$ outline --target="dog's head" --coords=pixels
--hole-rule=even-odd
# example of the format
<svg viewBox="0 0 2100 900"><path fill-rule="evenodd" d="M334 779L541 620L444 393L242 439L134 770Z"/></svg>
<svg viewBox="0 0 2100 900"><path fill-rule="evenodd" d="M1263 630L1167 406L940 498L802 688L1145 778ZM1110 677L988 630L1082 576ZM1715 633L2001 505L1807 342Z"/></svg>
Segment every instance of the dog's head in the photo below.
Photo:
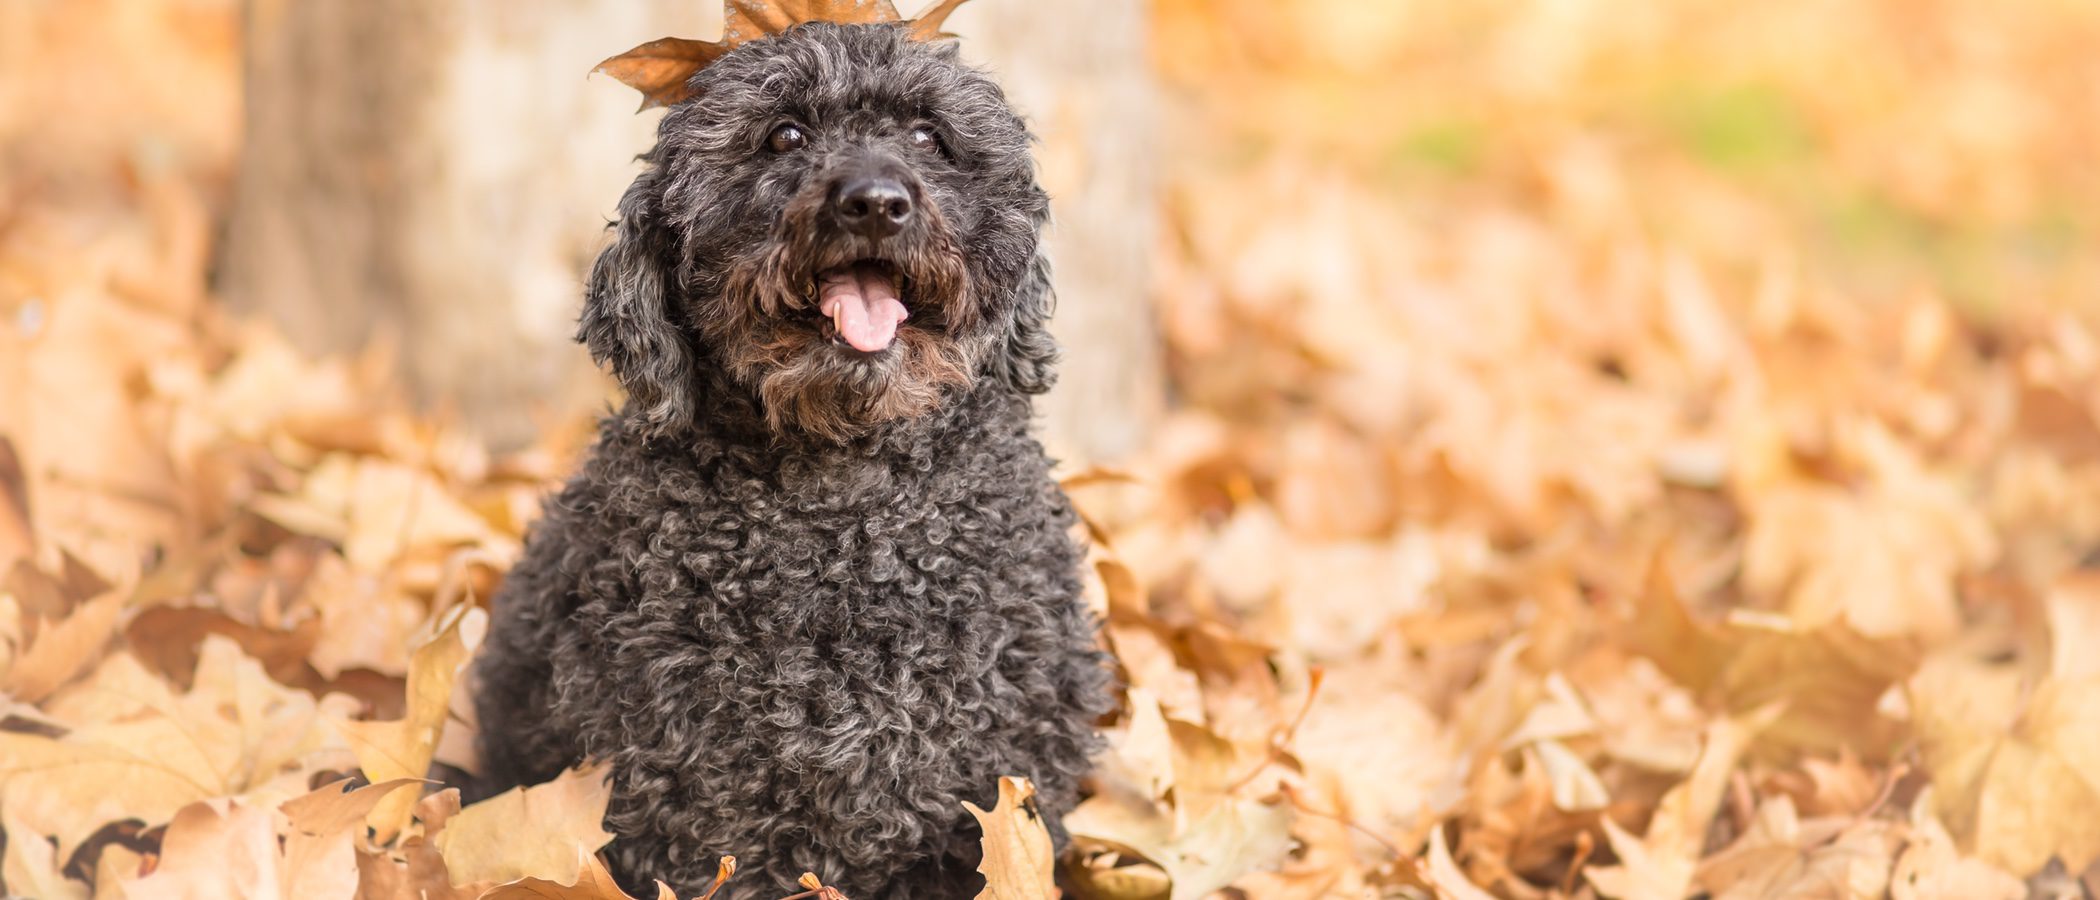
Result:
<svg viewBox="0 0 2100 900"><path fill-rule="evenodd" d="M696 96L668 112L642 174L621 201L615 239L592 270L579 338L624 383L633 413L653 435L671 435L693 424L702 366L717 366L735 389L749 392L774 430L845 441L932 411L948 398L990 377L1024 393L1047 390L1054 347L1045 329L1052 298L1038 240L1049 205L1035 178L1028 131L994 82L960 61L953 47L912 41L901 26L816 23L740 47L695 76Z"/></svg>

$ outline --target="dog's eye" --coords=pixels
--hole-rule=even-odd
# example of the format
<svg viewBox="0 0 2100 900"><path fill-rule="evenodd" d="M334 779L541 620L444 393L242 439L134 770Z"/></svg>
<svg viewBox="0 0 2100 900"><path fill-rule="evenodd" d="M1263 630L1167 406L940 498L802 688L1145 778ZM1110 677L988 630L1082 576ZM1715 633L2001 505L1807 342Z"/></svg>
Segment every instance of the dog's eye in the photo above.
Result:
<svg viewBox="0 0 2100 900"><path fill-rule="evenodd" d="M912 148L919 150L939 150L943 149L937 132L929 126L920 126L913 129L909 137Z"/></svg>
<svg viewBox="0 0 2100 900"><path fill-rule="evenodd" d="M789 153L803 148L807 143L807 138L801 127L791 124L783 124L774 129L768 139L768 147L775 153Z"/></svg>

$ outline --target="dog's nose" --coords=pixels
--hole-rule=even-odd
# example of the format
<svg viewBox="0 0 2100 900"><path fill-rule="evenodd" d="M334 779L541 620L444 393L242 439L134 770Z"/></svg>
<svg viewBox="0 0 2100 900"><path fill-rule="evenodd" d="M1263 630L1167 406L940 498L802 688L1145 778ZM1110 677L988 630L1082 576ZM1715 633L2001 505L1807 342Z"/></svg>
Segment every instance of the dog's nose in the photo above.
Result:
<svg viewBox="0 0 2100 900"><path fill-rule="evenodd" d="M848 183L841 189L836 205L837 215L843 227L869 238L878 239L895 234L909 224L914 214L914 207L910 194L901 182L886 178L865 178Z"/></svg>

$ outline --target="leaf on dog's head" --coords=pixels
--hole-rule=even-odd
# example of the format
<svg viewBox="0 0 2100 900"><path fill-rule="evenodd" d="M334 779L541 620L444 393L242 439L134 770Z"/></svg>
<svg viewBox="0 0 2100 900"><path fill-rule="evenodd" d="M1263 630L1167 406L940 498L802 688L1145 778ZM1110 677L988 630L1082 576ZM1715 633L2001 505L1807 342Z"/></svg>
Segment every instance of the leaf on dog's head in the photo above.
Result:
<svg viewBox="0 0 2100 900"><path fill-rule="evenodd" d="M910 22L910 31L915 40L930 41L953 37L941 30L948 16L968 0L942 0L939 4Z"/></svg>
<svg viewBox="0 0 2100 900"><path fill-rule="evenodd" d="M891 0L724 0L725 19L722 39L713 42L670 37L652 41L601 62L594 71L609 75L643 93L642 110L679 103L693 96L687 84L693 76L739 46L790 30L801 24L818 21L851 24L906 23L914 40L930 41L948 37L940 30L949 15L968 0L943 0L915 20L903 20Z"/></svg>

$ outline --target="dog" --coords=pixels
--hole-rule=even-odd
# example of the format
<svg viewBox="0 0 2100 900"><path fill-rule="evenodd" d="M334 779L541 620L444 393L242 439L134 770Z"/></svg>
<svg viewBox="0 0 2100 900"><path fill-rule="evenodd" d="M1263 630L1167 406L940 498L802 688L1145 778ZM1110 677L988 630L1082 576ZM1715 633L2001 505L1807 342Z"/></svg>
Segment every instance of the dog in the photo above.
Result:
<svg viewBox="0 0 2100 900"><path fill-rule="evenodd" d="M485 791L544 781L589 758L613 764L607 862L630 890L660 879L687 896L707 888L724 854L742 865L720 897L781 897L806 870L855 899L974 897L982 835L962 803L993 807L999 776L1030 778L1055 840L1100 741L1094 724L1111 708L1111 670L1083 600L1075 516L1031 430L1031 397L1051 387L1056 348L1047 330L1053 295L1041 241L1049 210L1030 155L1031 134L992 79L960 61L953 46L914 41L897 25L810 24L740 46L695 76L693 98L672 107L619 206L613 241L591 269L578 338L623 384L627 400L605 420L581 471L551 498L494 603L494 625L475 670Z"/></svg>

